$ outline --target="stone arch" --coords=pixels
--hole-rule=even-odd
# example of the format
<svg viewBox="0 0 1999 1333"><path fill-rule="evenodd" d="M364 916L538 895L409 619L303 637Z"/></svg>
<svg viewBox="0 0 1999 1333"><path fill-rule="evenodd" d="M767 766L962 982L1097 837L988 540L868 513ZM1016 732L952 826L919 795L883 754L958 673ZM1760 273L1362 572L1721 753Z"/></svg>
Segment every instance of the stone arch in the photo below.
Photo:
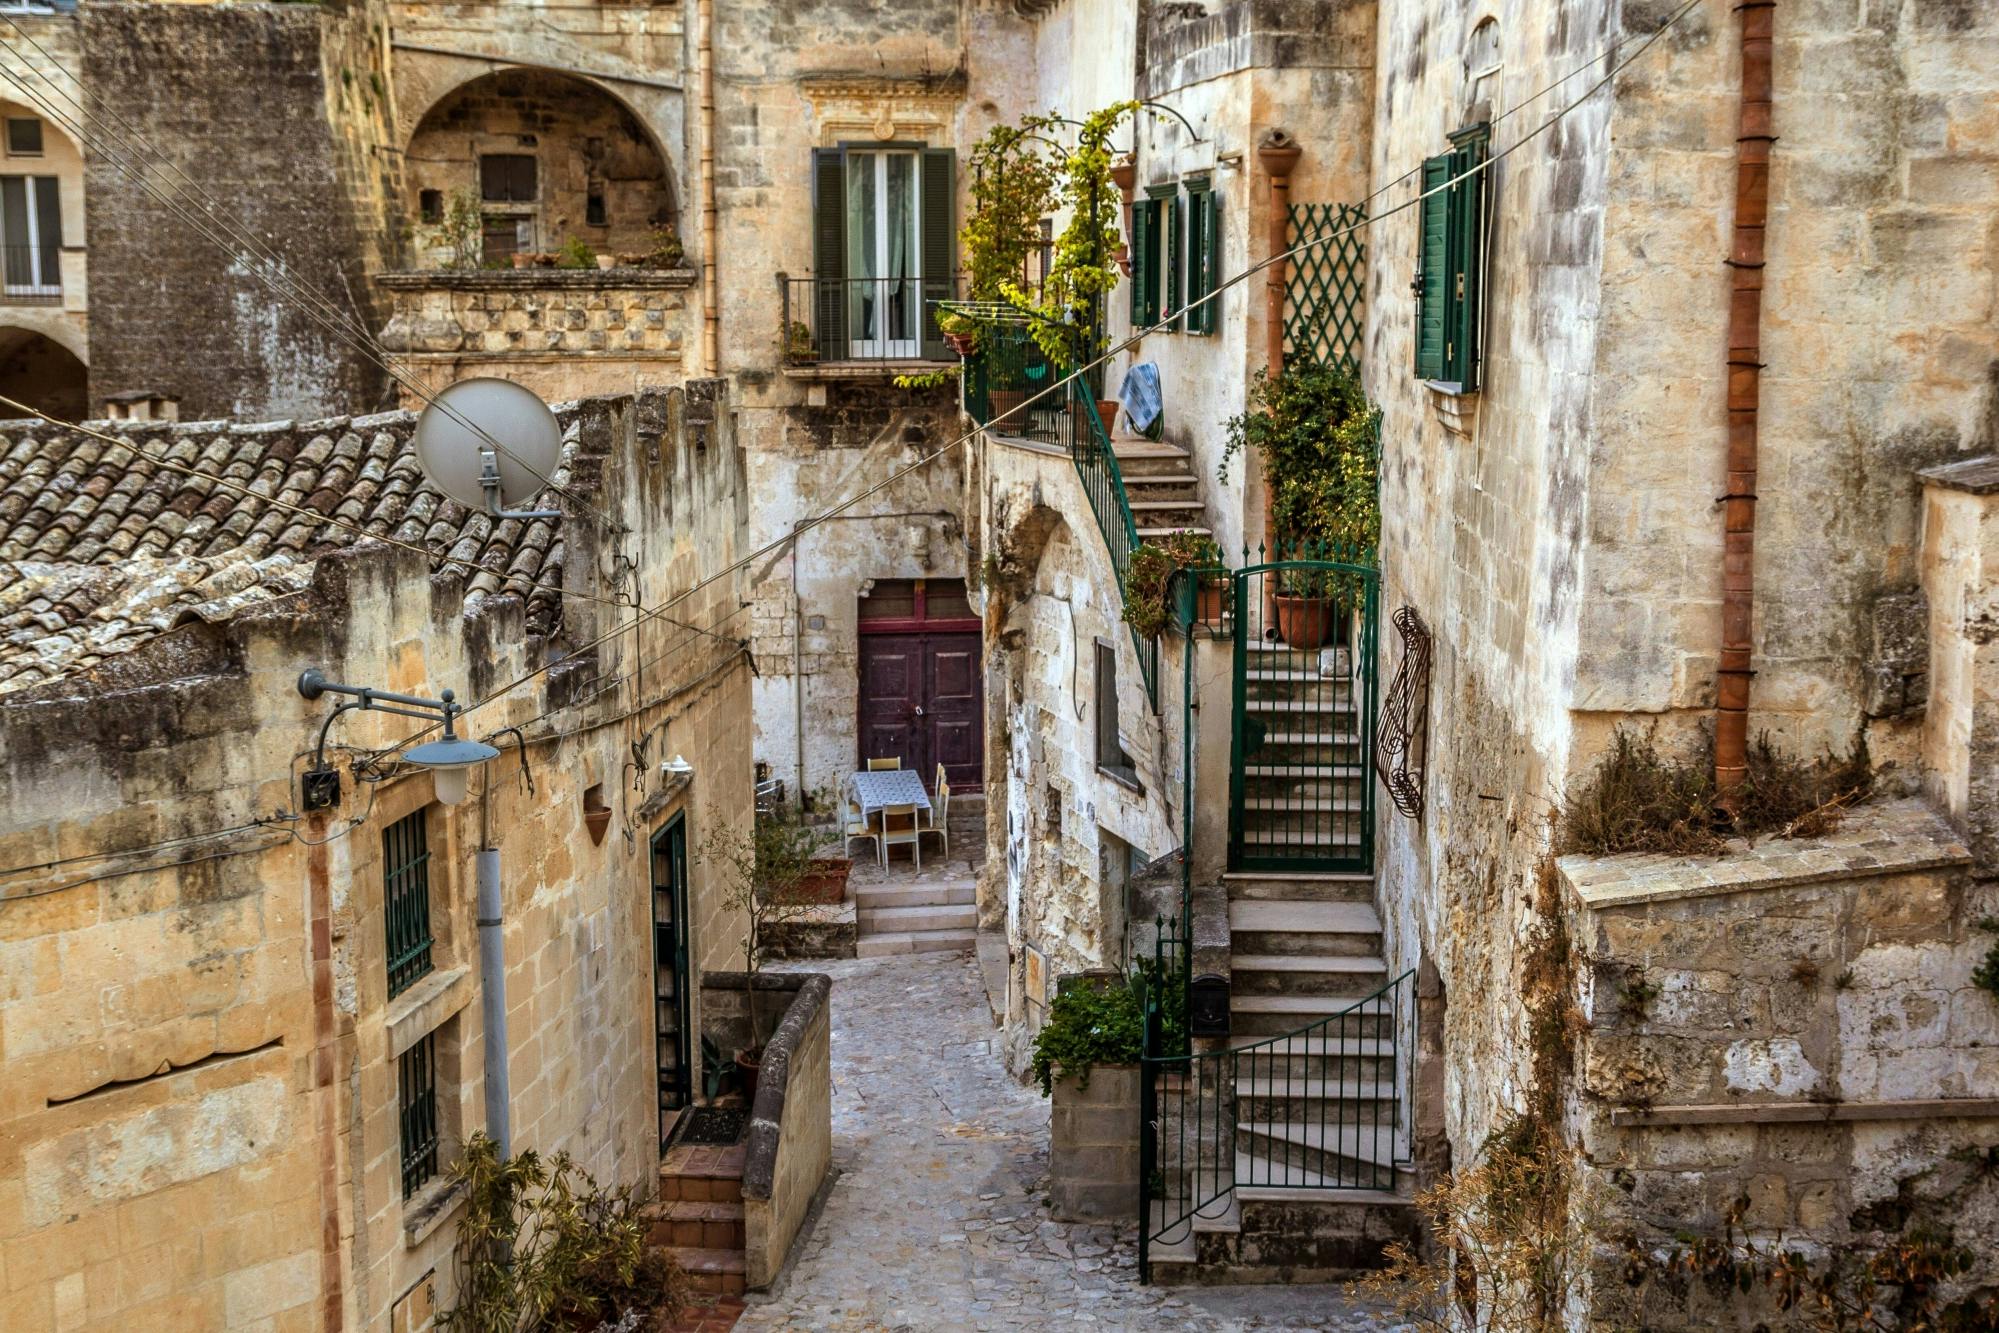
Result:
<svg viewBox="0 0 1999 1333"><path fill-rule="evenodd" d="M434 99L416 120L405 145L406 206L416 221L420 248L435 250L438 225L455 195L468 194L478 201L486 237L499 237L511 227L519 235L510 247L549 251L578 238L601 254L650 250L654 231L679 229L679 197L670 156L646 119L622 98L596 82L575 75L529 66L509 66L465 78Z"/></svg>
<svg viewBox="0 0 1999 1333"><path fill-rule="evenodd" d="M46 331L11 324L0 326L0 394L62 420L75 421L88 416L88 374L78 338L57 321ZM0 415L19 415L0 405ZM58 330L70 336L58 337Z"/></svg>

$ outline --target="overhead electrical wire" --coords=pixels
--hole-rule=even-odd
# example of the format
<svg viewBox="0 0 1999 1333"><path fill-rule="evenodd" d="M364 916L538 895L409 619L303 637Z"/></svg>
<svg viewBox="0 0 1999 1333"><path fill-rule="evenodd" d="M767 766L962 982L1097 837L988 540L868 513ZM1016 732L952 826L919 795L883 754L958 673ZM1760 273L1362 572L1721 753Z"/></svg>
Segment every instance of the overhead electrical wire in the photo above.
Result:
<svg viewBox="0 0 1999 1333"><path fill-rule="evenodd" d="M1552 128L1639 59L1671 28L1704 1L1687 0L1656 27L1629 57L1615 63L1584 92L1552 113L1549 118L1473 167L1378 214L1302 238L1296 245L1255 263L1217 285L1214 290L1183 306L1175 319L1272 266L1414 207L1427 198L1491 168ZM648 619L668 619L698 633L700 628L671 620L665 612L719 581L795 541L800 534L845 512L856 504L977 437L983 427L976 428L889 474L886 478L813 517L797 524L786 536L765 544L651 609L636 614L633 622L624 624L573 650L565 659L587 651L619 635L634 631ZM1089 362L1043 388L1023 403L1023 408L1053 394L1142 341L1144 337L1169 327L1167 320L1136 331ZM1585 63L1494 118L1496 124L1622 48L1628 39L1621 39ZM465 712L475 711L550 670L559 663L551 662L498 687L467 706ZM1407 171L1375 190L1360 202L1365 207L1417 173L1420 168ZM398 752L430 731L429 726L375 753L384 757ZM609 725L656 705L643 702L600 724ZM581 702L589 702L636 673L637 668L631 674L618 676ZM716 624L722 624L749 607L743 603ZM11 900L39 895L31 893L0 897L0 906ZM529 725L560 710L550 709L520 725ZM683 647L695 641L692 635L681 642Z"/></svg>

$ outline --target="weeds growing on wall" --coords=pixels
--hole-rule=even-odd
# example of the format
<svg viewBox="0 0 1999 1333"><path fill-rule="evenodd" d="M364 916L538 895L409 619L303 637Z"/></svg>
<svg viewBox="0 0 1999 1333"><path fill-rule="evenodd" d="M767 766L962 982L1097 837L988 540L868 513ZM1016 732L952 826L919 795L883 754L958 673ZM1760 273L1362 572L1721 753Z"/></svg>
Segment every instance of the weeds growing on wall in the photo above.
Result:
<svg viewBox="0 0 1999 1333"><path fill-rule="evenodd" d="M1780 752L1765 732L1749 748L1748 773L1731 816L1722 810L1714 778L1711 740L1698 755L1677 761L1661 757L1651 740L1620 728L1605 759L1563 799L1555 840L1557 854L1602 855L1641 852L1693 855L1720 853L1730 836L1819 836L1836 826L1844 811L1868 795L1875 780L1864 738L1845 757L1828 753L1809 763Z"/></svg>
<svg viewBox="0 0 1999 1333"><path fill-rule="evenodd" d="M629 1186L605 1190L562 1152L544 1160L532 1150L503 1160L493 1140L475 1132L452 1171L453 1183L467 1192L464 1211L457 1228L458 1304L439 1318L442 1327L474 1333L516 1333L519 1329L586 1330L636 1317L638 1329L663 1330L687 1301L687 1279L666 1253L645 1243L649 1227Z"/></svg>
<svg viewBox="0 0 1999 1333"><path fill-rule="evenodd" d="M1996 939L1982 961L1974 968L1971 978L1974 984L1986 990L1999 999L1999 939ZM1976 923L1978 929L1999 936L1999 917L1987 916L1979 919Z"/></svg>

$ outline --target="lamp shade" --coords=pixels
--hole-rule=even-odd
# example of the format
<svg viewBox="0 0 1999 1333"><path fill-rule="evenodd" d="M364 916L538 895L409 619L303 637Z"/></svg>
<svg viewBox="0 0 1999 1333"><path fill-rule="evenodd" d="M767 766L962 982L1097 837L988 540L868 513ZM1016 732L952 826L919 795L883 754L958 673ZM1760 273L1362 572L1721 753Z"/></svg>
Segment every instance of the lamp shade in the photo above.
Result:
<svg viewBox="0 0 1999 1333"><path fill-rule="evenodd" d="M403 757L406 761L433 770L435 796L442 804L455 805L461 802L467 793L470 767L498 756L498 750L481 742L460 738L448 738L427 743L408 751Z"/></svg>

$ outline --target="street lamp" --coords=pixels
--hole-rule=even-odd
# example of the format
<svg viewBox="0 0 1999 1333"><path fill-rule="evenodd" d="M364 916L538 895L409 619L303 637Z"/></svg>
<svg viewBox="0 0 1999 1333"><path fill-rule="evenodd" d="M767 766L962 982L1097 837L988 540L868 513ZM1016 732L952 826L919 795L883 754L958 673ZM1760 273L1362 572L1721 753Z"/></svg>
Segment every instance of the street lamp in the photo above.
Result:
<svg viewBox="0 0 1999 1333"><path fill-rule="evenodd" d="M327 691L352 696L351 701L340 703L322 724L312 768L302 776L302 803L307 811L329 808L340 799L339 773L325 763L324 749L331 724L344 712L355 709L392 713L443 722L444 736L409 750L404 756L408 762L432 770L436 797L443 804L456 805L466 797L471 767L493 758L500 752L488 744L456 736L454 723L465 708L455 703L455 693L447 688L437 700L330 682L317 668L302 672L296 685L302 697L314 701Z"/></svg>

